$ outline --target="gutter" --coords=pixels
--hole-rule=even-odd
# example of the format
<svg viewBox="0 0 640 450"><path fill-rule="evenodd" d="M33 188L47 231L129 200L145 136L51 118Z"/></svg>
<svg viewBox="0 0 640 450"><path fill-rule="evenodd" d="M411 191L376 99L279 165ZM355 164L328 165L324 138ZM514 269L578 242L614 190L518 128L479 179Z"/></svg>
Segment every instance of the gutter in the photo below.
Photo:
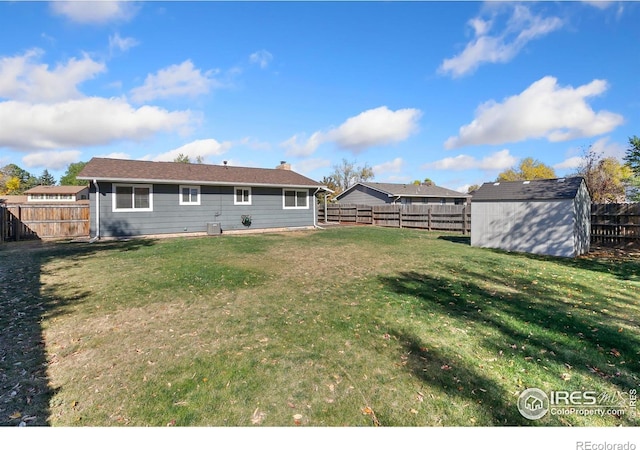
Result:
<svg viewBox="0 0 640 450"><path fill-rule="evenodd" d="M89 243L92 243L100 239L100 193L99 186L96 179L95 180L94 178L93 183L96 189L96 234L94 238L90 239Z"/></svg>

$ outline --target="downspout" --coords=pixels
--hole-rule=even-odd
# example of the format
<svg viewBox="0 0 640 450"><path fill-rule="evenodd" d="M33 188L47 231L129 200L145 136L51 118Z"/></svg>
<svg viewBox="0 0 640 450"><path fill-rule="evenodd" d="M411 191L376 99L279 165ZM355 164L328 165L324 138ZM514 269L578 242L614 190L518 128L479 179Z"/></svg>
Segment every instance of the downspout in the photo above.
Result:
<svg viewBox="0 0 640 450"><path fill-rule="evenodd" d="M314 199L313 216L313 224L314 228L319 229L323 229L318 225L317 220L317 210L316 197L317 193L321 190L321 188L317 188L313 195Z"/></svg>
<svg viewBox="0 0 640 450"><path fill-rule="evenodd" d="M97 182L94 178L93 183L96 189L96 226L96 234L94 238L90 239L89 243L92 243L100 239L100 195L99 186Z"/></svg>

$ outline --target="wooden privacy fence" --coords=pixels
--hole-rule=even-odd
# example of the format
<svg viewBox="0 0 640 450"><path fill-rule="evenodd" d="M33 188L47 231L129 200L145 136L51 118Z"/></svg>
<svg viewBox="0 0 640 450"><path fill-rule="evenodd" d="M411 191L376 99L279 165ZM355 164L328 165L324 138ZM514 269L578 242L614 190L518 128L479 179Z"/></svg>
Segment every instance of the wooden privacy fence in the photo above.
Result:
<svg viewBox="0 0 640 450"><path fill-rule="evenodd" d="M326 210L326 222L335 222L359 224L365 224L401 228L416 228L420 229L459 232L465 234L470 233L471 209L469 205L402 205L398 204L380 205L328 204ZM318 212L319 220L324 220L325 216L324 205L320 205Z"/></svg>
<svg viewBox="0 0 640 450"><path fill-rule="evenodd" d="M471 209L469 205L381 205L327 204L326 218L328 222L335 222L359 224L368 224L392 227L458 232L465 234L470 233L471 221ZM591 243L598 245L620 245L640 241L640 203L631 204L591 204ZM318 212L319 220L324 220L325 216L324 205L320 205Z"/></svg>
<svg viewBox="0 0 640 450"><path fill-rule="evenodd" d="M89 235L89 204L71 205L11 205L0 206L0 242L4 240L19 240L45 238L60 238L83 237Z"/></svg>
<svg viewBox="0 0 640 450"><path fill-rule="evenodd" d="M591 243L599 245L608 245L627 244L633 241L637 242L640 241L640 203L633 203L631 204L592 204L591 211Z"/></svg>

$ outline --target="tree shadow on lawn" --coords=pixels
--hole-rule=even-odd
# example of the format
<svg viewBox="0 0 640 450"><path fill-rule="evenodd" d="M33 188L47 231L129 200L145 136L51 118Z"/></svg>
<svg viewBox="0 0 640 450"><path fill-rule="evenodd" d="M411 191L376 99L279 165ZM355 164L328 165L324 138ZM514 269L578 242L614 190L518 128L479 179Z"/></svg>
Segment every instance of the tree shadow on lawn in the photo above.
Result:
<svg viewBox="0 0 640 450"><path fill-rule="evenodd" d="M479 269L458 274L452 266L449 275L438 277L415 271L403 272L391 277L381 277L382 284L391 292L419 299L421 308L426 312L467 321L472 328L473 338L498 359L498 364L506 364L505 358L511 358L520 366L542 374L548 386L529 386L526 372L520 375L523 382L522 391L526 388L585 390L596 388L592 386L573 385L571 381L561 379L563 372L579 372L590 377L598 377L604 383L608 383L612 390L628 393L630 389L637 389L640 378L640 363L638 359L639 338L627 330L623 333L615 326L607 323L607 317L571 302L566 303L541 285L531 285L531 279L510 274L503 278ZM479 396L472 394L474 387L485 389L483 405L498 424L514 425L524 423L517 413L516 403L510 392L506 392L495 383L481 376L471 367L454 367L451 371L463 384L464 389L459 392L457 384L443 382L440 366L456 360L455 349L451 349L452 356L438 355L434 358L431 351L426 354L419 349L427 346L414 336L405 336L405 347L412 352L413 363L410 367L414 374L436 387L440 387L453 396L466 396L469 401L477 401ZM581 291L586 296L599 294L586 286L566 281L565 286ZM505 292L486 288L487 283L511 287ZM541 383L540 375L536 375L534 383ZM631 318L633 327L639 326ZM512 404L504 404L509 398ZM541 366L548 370L540 372Z"/></svg>
<svg viewBox="0 0 640 450"><path fill-rule="evenodd" d="M79 290L71 296L58 297L52 289L44 287L41 279L44 265L53 260L66 259L82 265L82 259L106 250L134 251L145 246L153 245L154 241L140 239L127 241L110 241L91 244L85 243L56 243L39 241L7 243L0 246L0 426L49 425L49 404L56 391L50 387L47 372L48 364L42 326L42 322L65 312L68 306L81 302L91 293L87 290Z"/></svg>

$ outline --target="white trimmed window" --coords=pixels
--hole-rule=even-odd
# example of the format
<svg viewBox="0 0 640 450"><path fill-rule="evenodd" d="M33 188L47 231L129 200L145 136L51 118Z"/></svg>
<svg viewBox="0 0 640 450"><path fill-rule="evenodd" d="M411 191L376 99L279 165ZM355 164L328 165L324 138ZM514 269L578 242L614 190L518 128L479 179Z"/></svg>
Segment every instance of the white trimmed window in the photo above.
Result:
<svg viewBox="0 0 640 450"><path fill-rule="evenodd" d="M235 187L234 190L234 205L252 205L251 187Z"/></svg>
<svg viewBox="0 0 640 450"><path fill-rule="evenodd" d="M180 185L179 190L179 205L200 205L200 186L196 186Z"/></svg>
<svg viewBox="0 0 640 450"><path fill-rule="evenodd" d="M113 205L112 209L114 212L131 211L153 211L153 194L152 185L134 184L113 184Z"/></svg>
<svg viewBox="0 0 640 450"><path fill-rule="evenodd" d="M309 203L308 198L309 194L308 190L295 190L283 189L283 209L309 209Z"/></svg>

